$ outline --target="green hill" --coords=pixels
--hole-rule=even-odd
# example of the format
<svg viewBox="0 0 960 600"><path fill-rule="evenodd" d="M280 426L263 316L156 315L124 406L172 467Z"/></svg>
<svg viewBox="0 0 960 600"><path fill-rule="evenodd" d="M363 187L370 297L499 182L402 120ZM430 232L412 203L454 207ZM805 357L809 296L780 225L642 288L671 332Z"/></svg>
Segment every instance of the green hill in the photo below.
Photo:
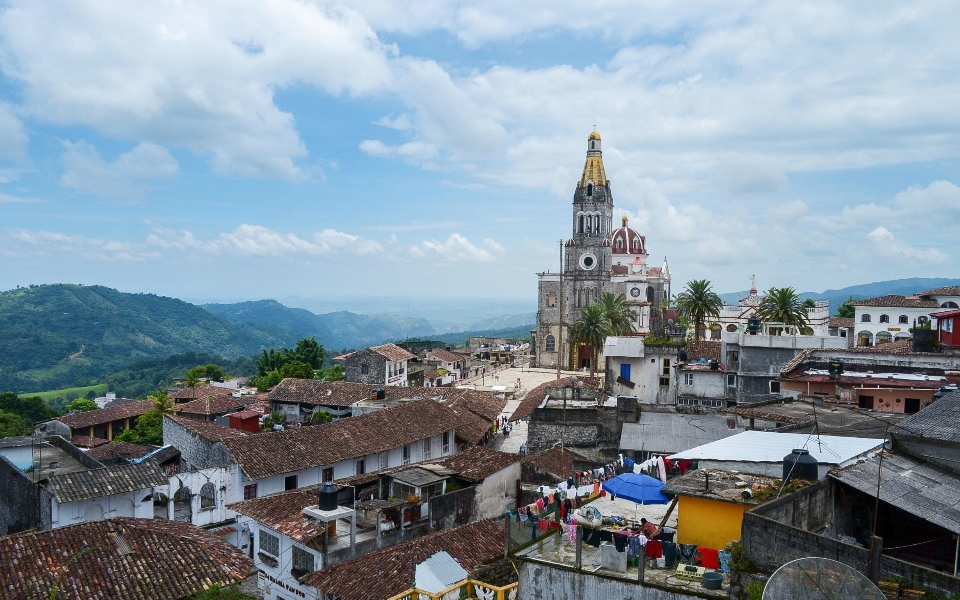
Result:
<svg viewBox="0 0 960 600"><path fill-rule="evenodd" d="M202 307L213 313L237 322L260 327L265 326L276 327L294 331L301 337L316 337L317 341L329 349L358 348L418 336L430 336L435 330L426 319L381 314L363 315L345 311L322 314L316 314L305 309L288 307L274 300L260 300L230 304L207 304Z"/></svg>
<svg viewBox="0 0 960 600"><path fill-rule="evenodd" d="M238 323L177 299L147 294L131 294L100 286L56 284L32 286L0 293L0 390L29 391L53 389L88 383L108 373L115 372L138 360L169 356L186 352L199 352L231 359L254 355L264 347L291 345L298 337L294 332L273 326L255 327Z"/></svg>

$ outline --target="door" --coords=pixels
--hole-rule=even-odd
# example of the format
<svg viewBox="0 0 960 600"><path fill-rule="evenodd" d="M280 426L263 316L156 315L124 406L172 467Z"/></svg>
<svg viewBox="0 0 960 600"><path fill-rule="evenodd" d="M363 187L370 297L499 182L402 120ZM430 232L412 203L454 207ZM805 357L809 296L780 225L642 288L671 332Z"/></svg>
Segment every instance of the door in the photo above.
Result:
<svg viewBox="0 0 960 600"><path fill-rule="evenodd" d="M904 398L904 412L907 414L913 414L919 412L920 408L920 400L913 398Z"/></svg>
<svg viewBox="0 0 960 600"><path fill-rule="evenodd" d="M623 380L630 381L631 379L631 364L627 363L620 364L620 376Z"/></svg>
<svg viewBox="0 0 960 600"><path fill-rule="evenodd" d="M860 395L858 404L859 408L868 409L874 409L874 396L868 396Z"/></svg>

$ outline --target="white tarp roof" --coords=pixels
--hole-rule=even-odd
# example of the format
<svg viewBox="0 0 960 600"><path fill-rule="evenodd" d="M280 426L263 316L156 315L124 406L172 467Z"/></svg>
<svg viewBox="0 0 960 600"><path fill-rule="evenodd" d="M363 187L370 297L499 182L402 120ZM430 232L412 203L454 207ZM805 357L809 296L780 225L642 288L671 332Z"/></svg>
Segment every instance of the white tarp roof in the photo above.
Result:
<svg viewBox="0 0 960 600"><path fill-rule="evenodd" d="M439 551L416 566L415 575L415 585L418 590L436 594L468 578L469 574L452 556L445 551Z"/></svg>
<svg viewBox="0 0 960 600"><path fill-rule="evenodd" d="M603 356L608 357L644 357L644 349L643 338L631 336L617 337L611 336L606 339L604 346Z"/></svg>
<svg viewBox="0 0 960 600"><path fill-rule="evenodd" d="M779 463L794 449L806 449L820 464L840 464L867 453L881 446L884 440L878 439L834 436L754 431L747 431L672 455L671 459L699 461L721 461L755 463Z"/></svg>

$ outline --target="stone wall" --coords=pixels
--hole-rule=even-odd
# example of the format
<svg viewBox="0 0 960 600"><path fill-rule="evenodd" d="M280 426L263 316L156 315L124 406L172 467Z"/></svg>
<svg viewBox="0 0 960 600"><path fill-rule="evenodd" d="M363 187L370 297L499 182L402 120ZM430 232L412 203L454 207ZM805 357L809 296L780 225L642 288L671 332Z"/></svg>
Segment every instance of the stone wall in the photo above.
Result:
<svg viewBox="0 0 960 600"><path fill-rule="evenodd" d="M477 566L473 572L473 579L497 586L502 587L518 581L518 573L511 561L506 558L501 558L483 565Z"/></svg>
<svg viewBox="0 0 960 600"><path fill-rule="evenodd" d="M602 460L615 458L619 448L623 419L635 420L635 411L618 411L616 407L592 407L587 409L581 408L564 410L553 408L535 409L529 424L527 444L530 452L549 449L559 445L562 438L564 446L591 448L598 450Z"/></svg>
<svg viewBox="0 0 960 600"><path fill-rule="evenodd" d="M181 452L181 462L184 467L183 470L197 470L227 466L235 463L225 445L220 441L212 442L189 430L173 420L165 416L163 420L163 443L172 445Z"/></svg>
<svg viewBox="0 0 960 600"><path fill-rule="evenodd" d="M653 586L648 584L640 584L621 579L610 578L582 572L577 572L569 568L563 568L526 561L521 561L518 566L519 574L519 600L551 600L557 598L609 600L686 600L690 598L715 598L715 596L701 595L688 591L680 592Z"/></svg>
<svg viewBox="0 0 960 600"><path fill-rule="evenodd" d="M437 530L442 530L470 523L474 512L477 493L476 487L471 486L463 489L438 496L429 500L429 512L431 525Z"/></svg>
<svg viewBox="0 0 960 600"><path fill-rule="evenodd" d="M39 487L4 456L0 455L0 526L0 536L12 534L30 529L47 530L51 529L51 495L44 489Z"/></svg>
<svg viewBox="0 0 960 600"><path fill-rule="evenodd" d="M386 381L386 358L368 349L363 349L349 356L344 362L344 378L346 381L377 385L384 385ZM362 365L366 365L368 369L367 373L362 373Z"/></svg>

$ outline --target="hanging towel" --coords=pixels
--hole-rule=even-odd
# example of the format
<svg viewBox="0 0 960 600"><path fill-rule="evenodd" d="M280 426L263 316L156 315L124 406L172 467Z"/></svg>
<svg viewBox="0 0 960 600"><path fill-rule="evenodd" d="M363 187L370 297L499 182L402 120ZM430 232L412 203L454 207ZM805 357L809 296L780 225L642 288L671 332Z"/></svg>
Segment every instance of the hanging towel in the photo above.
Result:
<svg viewBox="0 0 960 600"><path fill-rule="evenodd" d="M723 550L718 552L718 557L720 565L720 570L725 573L729 573L730 571L729 563L732 561L732 557L731 553L725 550Z"/></svg>
<svg viewBox="0 0 960 600"><path fill-rule="evenodd" d="M574 525L570 525L567 530L567 538L570 543L576 543L577 539L578 526Z"/></svg>
<svg viewBox="0 0 960 600"><path fill-rule="evenodd" d="M701 547L700 550L702 557L701 565L707 568L716 570L719 569L719 563L718 550L714 549Z"/></svg>
<svg viewBox="0 0 960 600"><path fill-rule="evenodd" d="M590 529L583 529L583 542L591 546L595 547L599 547L601 542L600 535L598 530Z"/></svg>
<svg viewBox="0 0 960 600"><path fill-rule="evenodd" d="M659 457L657 466L658 470L659 478L665 485L666 483L666 474L665 465L662 457Z"/></svg>
<svg viewBox="0 0 960 600"><path fill-rule="evenodd" d="M652 540L647 543L646 548L646 558L662 558L662 543L657 540Z"/></svg>
<svg viewBox="0 0 960 600"><path fill-rule="evenodd" d="M697 550L697 545L689 544L678 544L679 559L681 563L689 564L693 564L694 562Z"/></svg>
<svg viewBox="0 0 960 600"><path fill-rule="evenodd" d="M628 457L624 457L623 460L623 466L628 469L632 469L634 468L636 463Z"/></svg>
<svg viewBox="0 0 960 600"><path fill-rule="evenodd" d="M629 541L629 536L625 534L613 534L613 540L614 544L618 552L623 552L625 551Z"/></svg>

